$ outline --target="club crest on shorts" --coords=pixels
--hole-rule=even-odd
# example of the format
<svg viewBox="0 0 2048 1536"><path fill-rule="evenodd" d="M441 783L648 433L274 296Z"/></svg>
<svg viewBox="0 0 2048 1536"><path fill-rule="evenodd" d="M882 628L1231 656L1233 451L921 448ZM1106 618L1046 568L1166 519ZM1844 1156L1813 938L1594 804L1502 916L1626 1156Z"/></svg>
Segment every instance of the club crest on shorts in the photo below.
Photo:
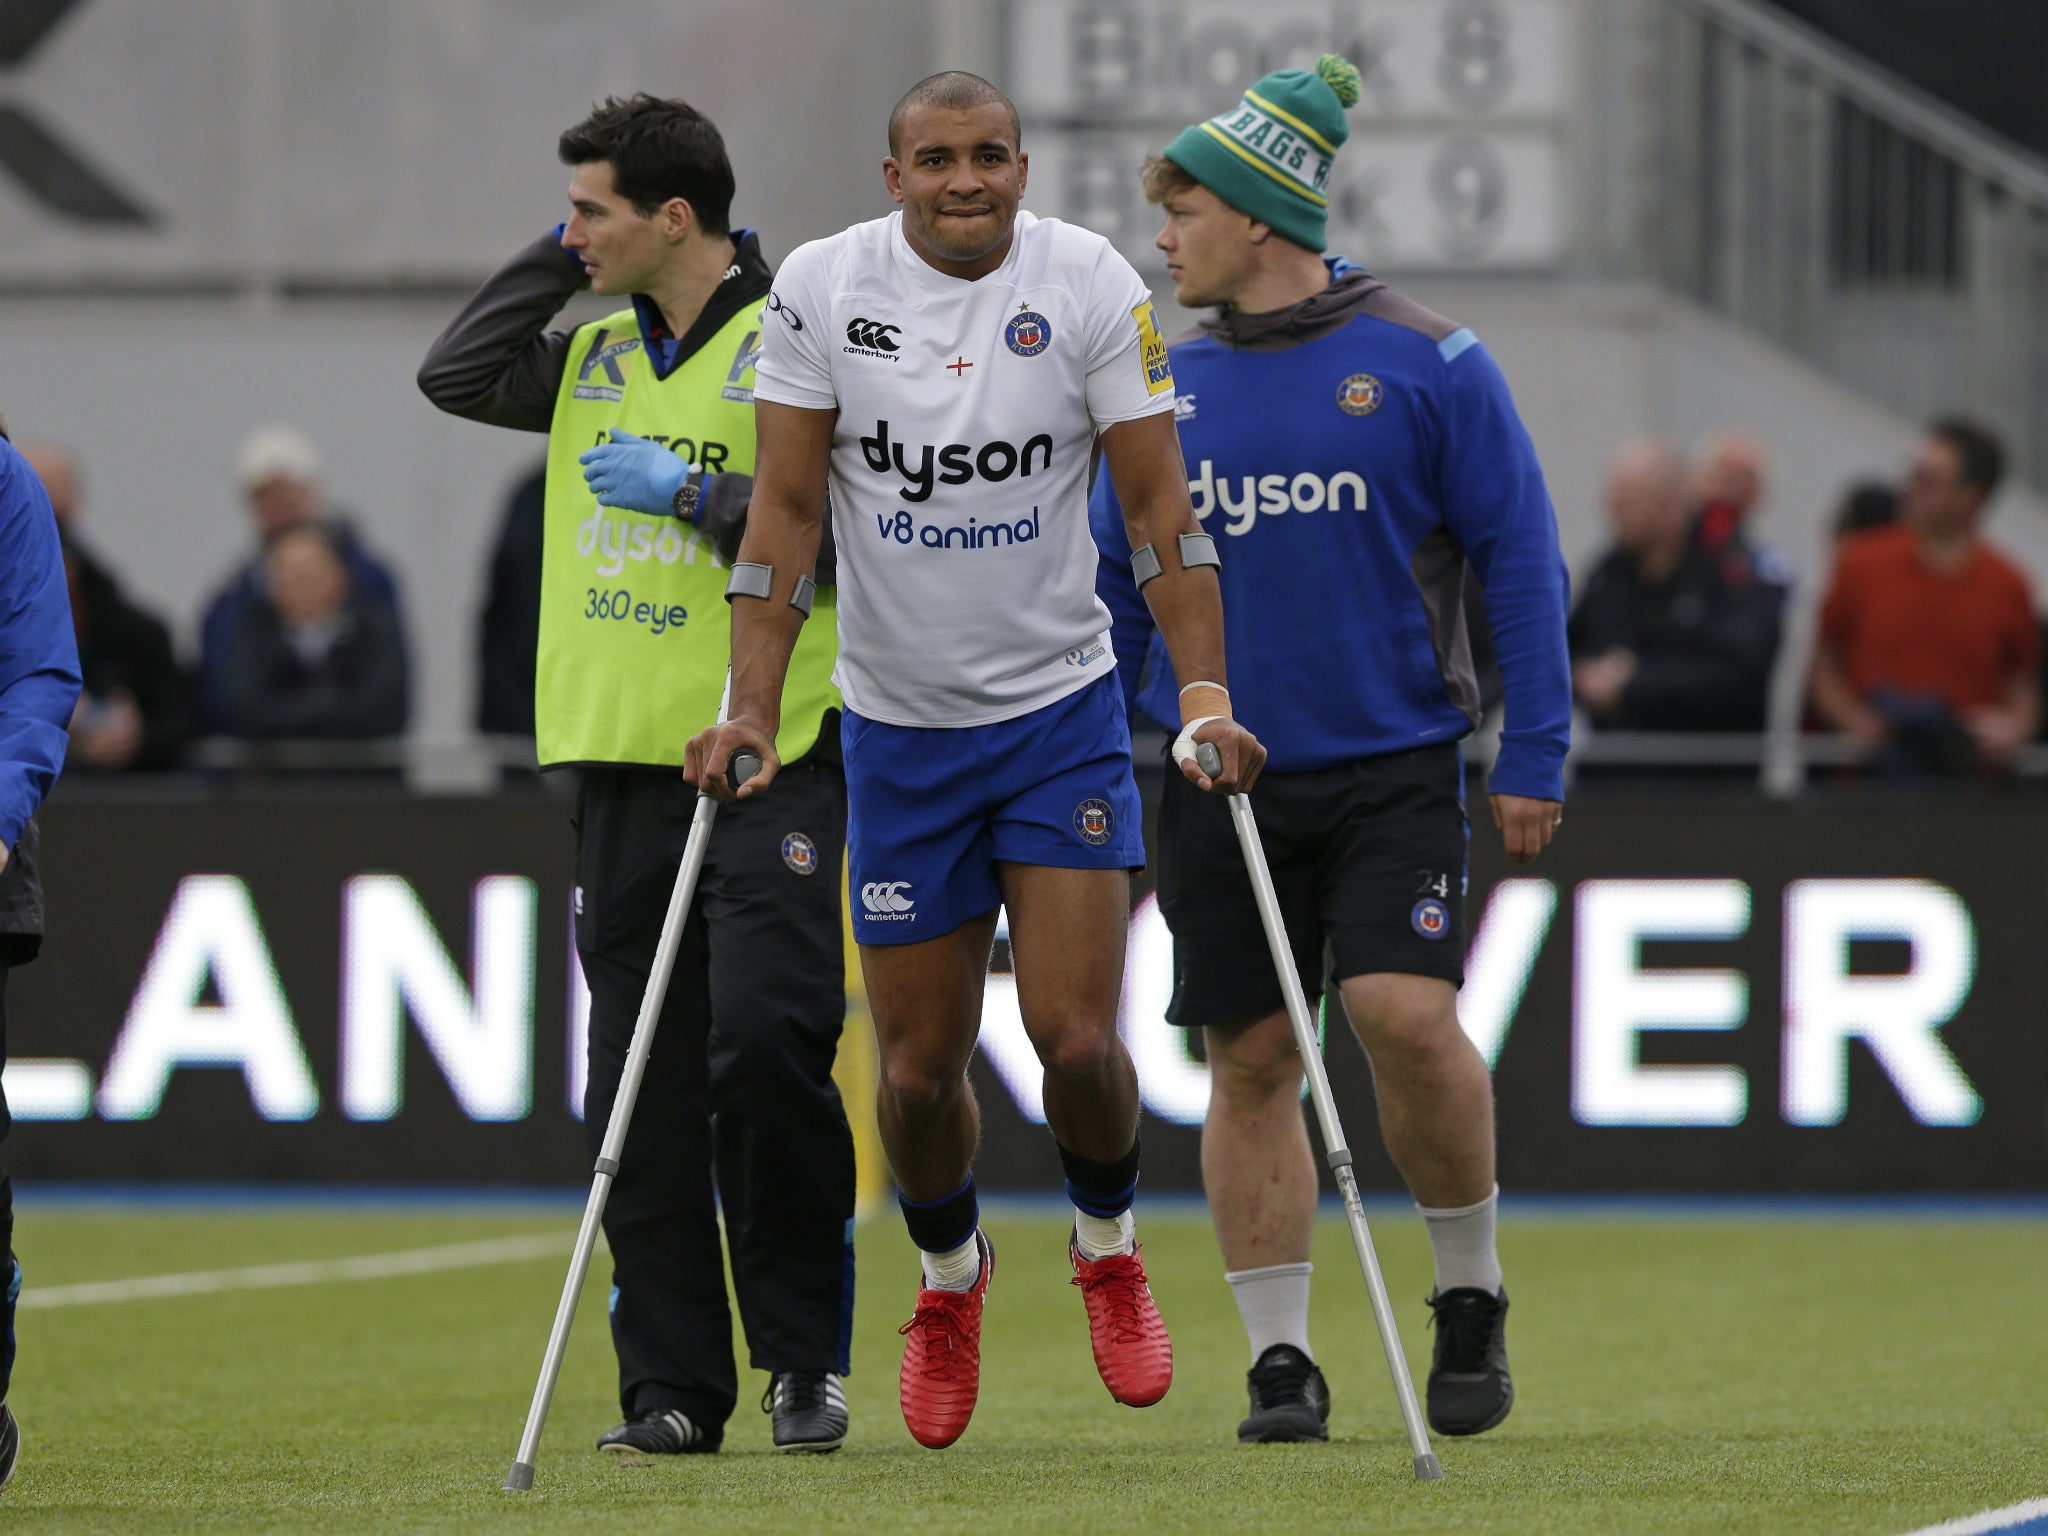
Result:
<svg viewBox="0 0 2048 1536"><path fill-rule="evenodd" d="M1086 842L1095 846L1103 846L1109 839L1113 824L1111 807L1102 799L1090 798L1080 803L1075 810L1073 824L1078 835Z"/></svg>
<svg viewBox="0 0 2048 1536"><path fill-rule="evenodd" d="M1384 393L1380 382L1372 375L1360 373L1347 377L1340 386L1336 401L1344 412L1356 416L1365 416L1376 410L1383 401Z"/></svg>
<svg viewBox="0 0 2048 1536"><path fill-rule="evenodd" d="M1011 351L1020 356L1035 356L1044 351L1050 342L1051 332L1048 320L1026 307L1008 321L1005 331L1005 342Z"/></svg>
<svg viewBox="0 0 2048 1536"><path fill-rule="evenodd" d="M812 840L800 832L791 832L782 840L781 851L783 861L796 874L806 876L816 873L818 865L818 851Z"/></svg>
<svg viewBox="0 0 2048 1536"><path fill-rule="evenodd" d="M1445 904L1433 898L1427 898L1417 902L1411 912L1411 924L1415 932L1425 939L1439 940L1446 936L1450 928L1449 914Z"/></svg>

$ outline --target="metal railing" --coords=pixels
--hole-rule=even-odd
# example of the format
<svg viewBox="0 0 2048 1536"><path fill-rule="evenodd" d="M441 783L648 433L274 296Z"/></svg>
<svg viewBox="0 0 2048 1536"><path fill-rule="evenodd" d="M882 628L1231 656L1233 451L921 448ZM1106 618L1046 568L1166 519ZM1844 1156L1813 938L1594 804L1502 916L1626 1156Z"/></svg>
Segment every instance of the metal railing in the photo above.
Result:
<svg viewBox="0 0 2048 1536"><path fill-rule="evenodd" d="M2048 481L2048 165L1917 89L1753 0L1665 0L1660 10L1663 130L1654 260L1665 283L1900 410L1919 417L1958 411L1983 419L2006 435L2020 471L2038 485Z"/></svg>
<svg viewBox="0 0 2048 1536"><path fill-rule="evenodd" d="M1853 737L1830 733L1796 732L1788 735L1728 732L1602 731L1580 723L1568 759L1569 774L1588 768L1619 771L1646 770L1655 773L1753 774L1761 791L1774 798L1790 798L1804 789L1815 771L1858 769L1866 765L1868 753ZM2013 763L2011 778L2024 781L2048 780L2048 742L2023 746ZM1894 781L1920 790L1970 783L1974 778L1926 776Z"/></svg>

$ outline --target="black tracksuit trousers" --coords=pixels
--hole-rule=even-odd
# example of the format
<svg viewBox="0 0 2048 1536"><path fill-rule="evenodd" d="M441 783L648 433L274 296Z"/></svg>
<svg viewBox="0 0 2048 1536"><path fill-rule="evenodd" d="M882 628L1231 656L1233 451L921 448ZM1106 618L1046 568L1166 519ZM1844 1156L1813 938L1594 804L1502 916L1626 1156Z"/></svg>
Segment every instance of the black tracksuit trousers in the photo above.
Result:
<svg viewBox="0 0 2048 1536"><path fill-rule="evenodd" d="M624 1412L679 1409L714 1436L736 1407L737 1383L718 1218L722 1207L740 1316L754 1369L847 1371L853 1296L854 1149L846 1115L830 1075L845 1009L841 897L846 808L843 773L828 747L785 767L768 794L720 808L603 1223L614 1263L611 1318ZM591 997L585 1128L594 1158L605 1134L697 796L676 771L601 767L585 770L578 796L576 939Z"/></svg>

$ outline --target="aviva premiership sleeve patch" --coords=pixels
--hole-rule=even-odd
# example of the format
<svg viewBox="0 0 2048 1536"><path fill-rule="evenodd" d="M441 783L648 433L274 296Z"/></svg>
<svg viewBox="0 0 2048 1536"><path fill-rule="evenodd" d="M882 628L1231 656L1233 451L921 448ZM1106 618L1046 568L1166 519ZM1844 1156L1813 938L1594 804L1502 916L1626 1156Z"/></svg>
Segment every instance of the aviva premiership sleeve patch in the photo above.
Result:
<svg viewBox="0 0 2048 1536"><path fill-rule="evenodd" d="M1174 384L1166 343L1160 335L1152 302L1148 300L1135 307L1131 313L1137 325L1141 342L1141 366L1144 372L1148 393L1154 395L1172 391Z"/></svg>

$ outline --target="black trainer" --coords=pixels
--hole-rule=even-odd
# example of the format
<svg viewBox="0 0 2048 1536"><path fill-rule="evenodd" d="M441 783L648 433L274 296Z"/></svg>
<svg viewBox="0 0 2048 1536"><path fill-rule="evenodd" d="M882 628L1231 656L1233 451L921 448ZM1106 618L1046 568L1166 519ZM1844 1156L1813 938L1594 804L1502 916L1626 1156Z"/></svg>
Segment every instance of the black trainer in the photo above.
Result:
<svg viewBox="0 0 2048 1536"><path fill-rule="evenodd" d="M705 1431L679 1410L652 1409L639 1410L601 1437L595 1446L599 1451L663 1455L682 1454L706 1454L718 1451L722 1442L722 1429Z"/></svg>
<svg viewBox="0 0 2048 1536"><path fill-rule="evenodd" d="M1328 1439L1329 1394L1322 1373L1305 1353L1291 1345L1277 1344L1265 1350L1248 1373L1250 1414L1238 1427L1238 1439L1242 1444L1323 1441Z"/></svg>
<svg viewBox="0 0 2048 1536"><path fill-rule="evenodd" d="M828 1453L838 1450L848 1434L849 1416L844 1387L839 1375L822 1370L774 1373L762 1401L763 1412L772 1412L773 1439L776 1450L787 1453Z"/></svg>
<svg viewBox="0 0 2048 1536"><path fill-rule="evenodd" d="M1449 1436L1475 1435L1499 1425L1507 1416L1515 1399L1505 1350L1505 1318L1509 1304L1504 1288L1495 1295L1474 1287L1461 1287L1428 1296L1436 1329L1432 1364L1427 1381L1427 1416L1432 1429Z"/></svg>
<svg viewBox="0 0 2048 1536"><path fill-rule="evenodd" d="M0 1402L0 1489L4 1489L14 1479L20 1451L21 1437L18 1423L5 1402Z"/></svg>

